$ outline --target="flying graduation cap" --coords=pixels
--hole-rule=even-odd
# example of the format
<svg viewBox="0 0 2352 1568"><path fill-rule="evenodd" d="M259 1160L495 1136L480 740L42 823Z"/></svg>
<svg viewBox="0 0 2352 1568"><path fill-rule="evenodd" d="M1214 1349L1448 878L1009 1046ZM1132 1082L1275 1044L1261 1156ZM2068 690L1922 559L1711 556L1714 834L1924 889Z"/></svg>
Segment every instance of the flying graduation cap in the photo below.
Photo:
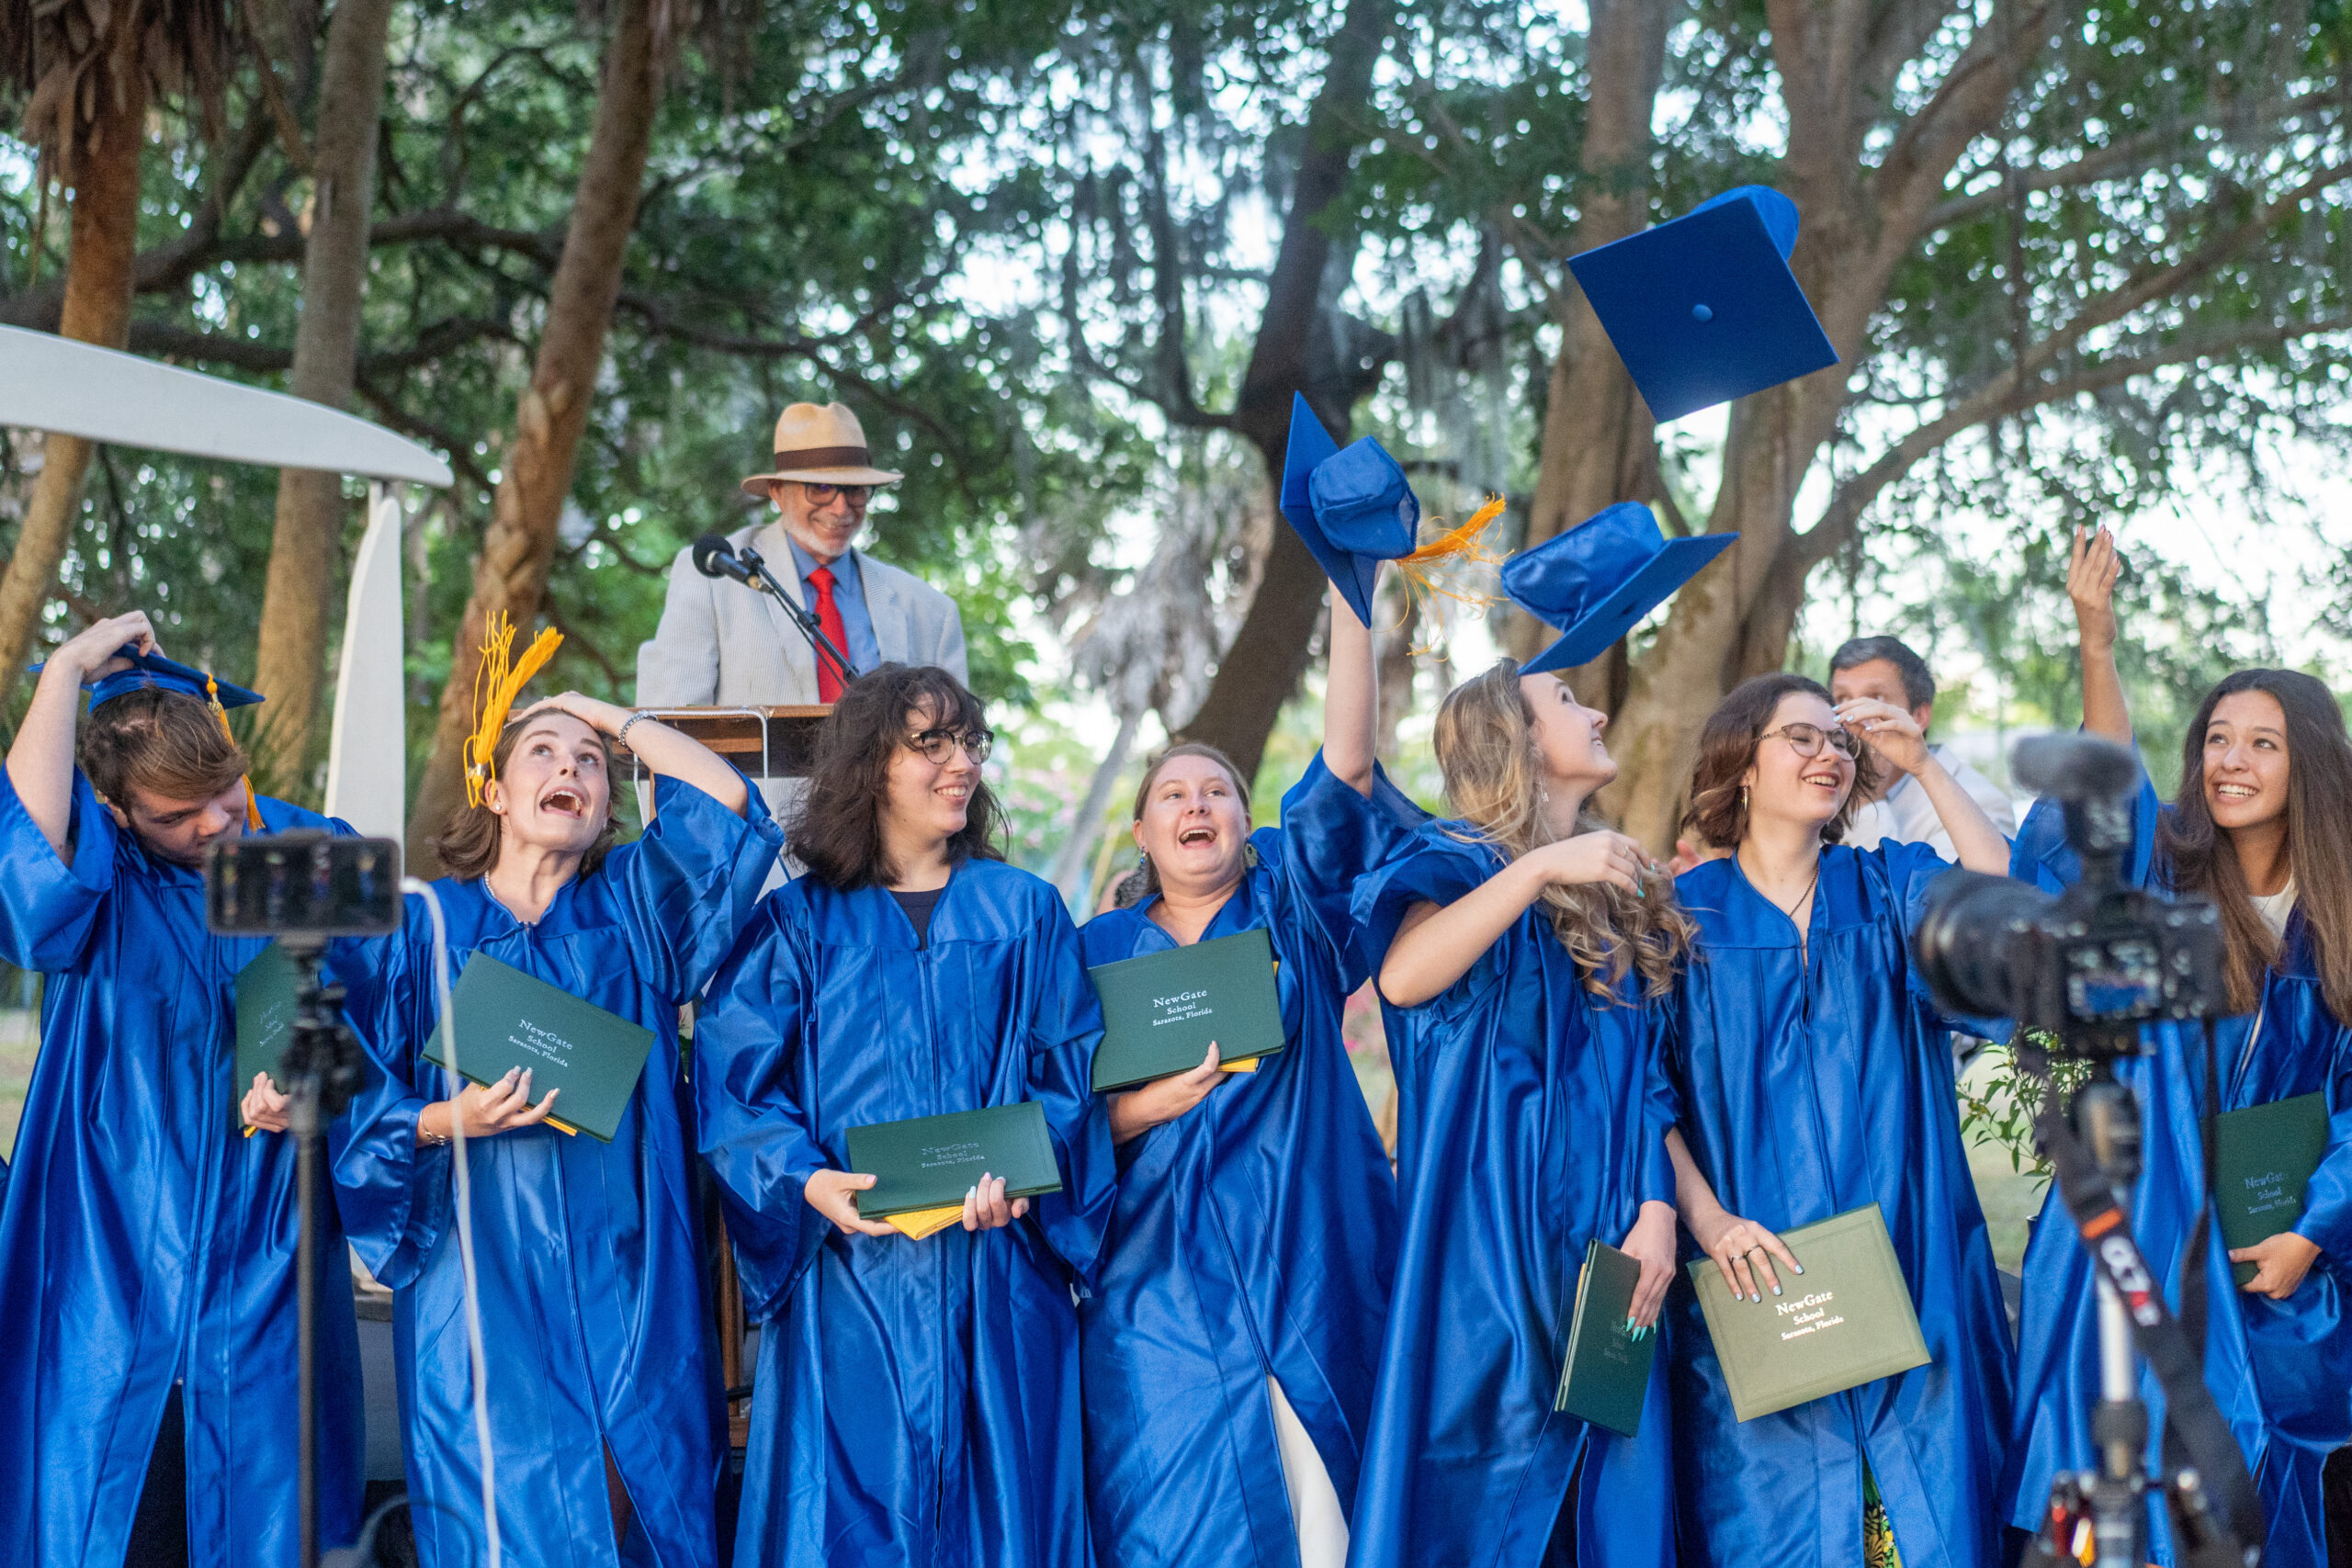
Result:
<svg viewBox="0 0 2352 1568"><path fill-rule="evenodd" d="M1370 436L1340 450L1302 396L1295 391L1278 505L1284 517L1365 626L1372 624L1371 604L1380 561L1405 558L1414 552L1421 511L1400 466Z"/></svg>
<svg viewBox="0 0 2352 1568"><path fill-rule="evenodd" d="M1796 241L1800 215L1792 200L1767 186L1745 186L1722 193L1678 219L1571 258L1569 265L1656 420L1661 423L1795 378L1839 362L1786 261Z"/></svg>
<svg viewBox="0 0 2352 1568"><path fill-rule="evenodd" d="M1736 534L1712 534L1666 540L1647 506L1623 502L1545 542L1511 557L1501 568L1501 587L1511 602L1535 618L1561 630L1563 636L1521 668L1526 675L1576 667L1598 658L1738 537Z"/></svg>

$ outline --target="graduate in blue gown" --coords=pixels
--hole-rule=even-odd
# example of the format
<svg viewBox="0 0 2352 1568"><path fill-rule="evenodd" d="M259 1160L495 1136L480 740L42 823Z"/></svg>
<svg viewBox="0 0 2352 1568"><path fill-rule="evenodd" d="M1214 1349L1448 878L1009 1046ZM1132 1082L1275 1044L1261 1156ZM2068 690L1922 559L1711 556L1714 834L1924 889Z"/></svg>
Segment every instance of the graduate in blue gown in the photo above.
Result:
<svg viewBox="0 0 2352 1568"><path fill-rule="evenodd" d="M1730 693L1702 730L1687 823L1721 855L1679 878L1680 899L1701 928L1697 950L1673 998L1671 1059L1682 1104L1675 1151L1682 1217L1698 1247L1761 1313L1801 1268L1777 1233L1877 1202L1917 1309L1930 1364L1777 1413L1736 1422L1690 1283L1678 1278L1667 1310L1683 1561L1724 1565L1751 1561L1759 1551L1829 1568L1900 1560L1905 1568L1993 1568L2001 1549L1995 1497L2009 1422L2012 1355L1989 1241L1961 1140L1949 1026L1928 1003L1906 946L1928 886L1948 864L1921 844L1893 842L1861 852L1836 842L1854 807L1860 769L1897 768L1919 781L1970 869L2004 872L2008 847L1980 808L1927 750L1913 717L1892 705L1859 698L1835 709L1817 682L1782 673L1754 678Z"/></svg>
<svg viewBox="0 0 2352 1568"><path fill-rule="evenodd" d="M0 1214L0 1535L12 1562L121 1564L175 1384L185 1436L187 1559L194 1568L288 1562L296 1556L298 1450L295 1146L273 1133L240 1137L232 1066L235 976L268 943L208 934L200 863L207 844L248 830L341 828L280 801L254 798L204 676L158 659L144 614L98 621L50 659L10 751L0 792L0 957L44 975L41 1037ZM318 1303L322 1540L332 1546L356 1534L363 1454L359 1362L349 1285L342 1268L322 1269ZM321 1206L322 1258L341 1257L341 1234L332 1204ZM96 683L75 768L75 712L82 685ZM227 702L259 700L220 686Z"/></svg>
<svg viewBox="0 0 2352 1568"><path fill-rule="evenodd" d="M1603 739L1607 716L1580 704L1558 671L1596 657L1618 633L1606 605L1620 592L1646 592L1629 611L1637 619L1706 563L1715 547L1668 547L1645 508L1608 511L1506 564L1502 585L1516 604L1566 633L1524 668L1508 659L1447 694L1434 738L1454 819L1429 822L1358 889L1354 905L1388 1010L1389 1047L1399 1087L1398 1168L1403 1232L1351 1562L1363 1567L1658 1568L1673 1561L1672 1475L1662 1372L1656 1369L1636 1437L1627 1439L1553 1409L1580 1268L1594 1239L1640 1261L1631 1332L1652 1332L1674 1265L1674 1179L1663 1141L1674 1111L1660 1059L1655 1003L1682 963L1690 931L1663 873L1635 841L1602 825L1590 801L1618 773Z"/></svg>
<svg viewBox="0 0 2352 1568"><path fill-rule="evenodd" d="M1287 1045L1247 1072L1222 1072L1214 1045L1198 1069L1107 1097L1120 1167L1117 1200L1094 1289L1080 1304L1089 1495L1096 1550L1103 1561L1138 1568L1340 1564L1357 1497L1396 1245L1396 1184L1340 1033L1343 1003L1365 978L1348 908L1351 886L1421 813L1378 775L1371 749L1375 703L1372 637L1345 597L1333 592L1324 750L1283 800L1281 827L1250 833L1247 791L1224 754L1200 744L1172 747L1149 767L1136 796L1134 832L1148 873L1144 900L1091 919L1080 933L1090 967L1262 927L1272 942Z"/></svg>
<svg viewBox="0 0 2352 1568"><path fill-rule="evenodd" d="M2259 1245L2224 1256L2217 1233L2208 1229L2205 1378L2253 1469L2265 1507L2268 1565L2324 1568L2327 1559L2320 1474L2329 1453L2352 1438L2352 746L2336 700L2316 679L2292 671L2252 670L2230 675L2207 694L2185 737L2181 791L2162 811L2143 774L2127 874L2141 886L2199 895L2222 908L2233 1011L2217 1031L2221 1112L2317 1092L2326 1097L2331 1134L2297 1223ZM2094 1466L2089 1412L2098 1391L2094 1275L2063 1205L2049 1205L2035 1224L2025 1262L2017 1443L2003 1490L2004 1516L2020 1529L2039 1526L2055 1472ZM2205 1201L2200 1126L2206 1055L2201 1027L2154 1031L2155 1054L2118 1069L2142 1102L2144 1169L2129 1211L2135 1237L2177 1308L2188 1230ZM2129 745L2132 729L2115 666L2112 587L2120 563L2105 529L2075 541L2068 579L2081 635L2086 728ZM2056 802L2040 803L2017 840L2015 874L2055 891L2079 877ZM2160 1509L2152 1509L2154 1558L2175 1561ZM2164 1403L2153 1377L2142 1385L2159 1434ZM2240 1290L2231 1260L2256 1265L2256 1276Z"/></svg>
<svg viewBox="0 0 2352 1568"><path fill-rule="evenodd" d="M806 874L766 897L715 981L695 1033L695 1086L702 1149L721 1183L749 1317L762 1325L735 1561L768 1568L840 1568L922 1562L929 1568L1085 1568L1091 1561L1085 1509L1074 1292L1091 1289L1113 1197L1108 1123L1089 1086L1101 1015L1069 917L1051 886L998 858L999 811L979 773L991 743L978 701L944 670L886 664L849 685L820 731L810 784L787 842ZM855 1199L875 1179L848 1168L845 1133L860 1125L1028 1100L1041 1103L1064 1186L1036 1200L1009 1199L995 1172L966 1193L960 1223L919 1238L858 1213Z"/></svg>
<svg viewBox="0 0 2352 1568"><path fill-rule="evenodd" d="M375 1066L334 1163L339 1198L362 1259L394 1293L394 1339L413 1524L424 1562L452 1568L479 1561L484 1540L481 1485L451 1168L452 1132L466 1135L502 1551L514 1568L625 1562L688 1568L718 1561L714 1499L725 1452L720 1396L703 1285L698 1218L680 1075L677 1017L724 956L773 863L781 836L738 772L674 729L571 693L506 719L507 704L554 637L547 633L492 696L469 752L470 800L438 843L447 874L433 885L447 919L452 980L476 953L489 955L654 1032L649 1058L611 1143L560 1130L560 1094L534 1097L528 1071L447 1098L446 1075L421 1057L438 1019L430 912L413 896L397 938L334 953ZM624 739L655 779L655 817L637 841L611 848L612 742ZM458 1057L492 1047L458 1034Z"/></svg>

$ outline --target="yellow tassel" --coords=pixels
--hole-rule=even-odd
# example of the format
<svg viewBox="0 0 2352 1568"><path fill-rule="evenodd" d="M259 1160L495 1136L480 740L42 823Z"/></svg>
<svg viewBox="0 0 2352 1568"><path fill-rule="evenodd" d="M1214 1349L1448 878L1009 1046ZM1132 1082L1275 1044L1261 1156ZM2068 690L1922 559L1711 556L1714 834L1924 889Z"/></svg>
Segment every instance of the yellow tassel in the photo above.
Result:
<svg viewBox="0 0 2352 1568"><path fill-rule="evenodd" d="M1476 563L1498 564L1501 558L1480 542L1485 532L1503 513L1507 504L1501 497L1491 497L1466 521L1429 544L1420 547L1399 562L1400 566L1422 566L1460 558Z"/></svg>
<svg viewBox="0 0 2352 1568"><path fill-rule="evenodd" d="M515 628L503 610L490 616L475 679L472 727L462 750L469 806L484 805L487 786L494 776L492 756L513 705L524 686L550 660L564 638L551 627L543 629L517 661L511 658Z"/></svg>
<svg viewBox="0 0 2352 1568"><path fill-rule="evenodd" d="M1396 561L1409 606L1422 606L1434 598L1447 598L1480 613L1494 604L1500 595L1463 585L1451 575L1465 568L1498 569L1503 558L1484 543L1484 534L1503 513L1507 504L1501 497L1492 497L1464 523ZM1413 647L1415 655L1431 651L1435 644Z"/></svg>
<svg viewBox="0 0 2352 1568"><path fill-rule="evenodd" d="M232 747L237 745L224 705L220 702L217 677L208 671L206 676L208 703ZM259 832L264 825L248 773L242 778L246 789L245 812L248 830Z"/></svg>

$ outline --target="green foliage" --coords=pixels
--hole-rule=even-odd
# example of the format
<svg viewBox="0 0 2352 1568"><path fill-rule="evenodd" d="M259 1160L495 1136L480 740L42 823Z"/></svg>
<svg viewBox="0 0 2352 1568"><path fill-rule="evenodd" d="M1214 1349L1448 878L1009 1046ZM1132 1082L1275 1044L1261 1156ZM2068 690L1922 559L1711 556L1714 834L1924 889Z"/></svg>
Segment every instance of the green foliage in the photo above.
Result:
<svg viewBox="0 0 2352 1568"><path fill-rule="evenodd" d="M977 684L1023 738L1016 821L1023 857L1043 857L1103 739L1061 731L1043 717L1070 683L1102 690L1102 670L1064 671L1030 641L1116 612L1139 574L1135 543L1215 489L1207 586L1173 609L1220 645L1251 581L1253 534L1226 491L1255 453L1206 467L1185 455L1237 395L1339 6L1305 0L992 0L960 7L928 0L728 0L671 69L626 279L549 584L548 611L569 637L552 681L626 697L673 556L696 535L755 516L735 480L763 463L775 414L792 400L846 400L907 480L876 511L872 548L944 585L962 604ZM2008 373L2039 339L2147 284L2150 295L2035 373L2066 395L1951 441L1879 501L1815 593L1894 606L1871 626L1976 653L1985 674L1967 698L2001 726L2072 723L2080 701L2061 580L2068 528L2140 517L2189 491L2229 494L2249 514L2290 499L2278 454L2344 457L2345 333L2298 330L2346 318L2343 63L2346 6L2284 0L2063 5L1998 132L1968 148L1928 238L1903 257L1849 366L1854 391L1816 478L1852 475L1905 427ZM1459 507L1440 477L1523 492L1534 475L1559 267L1585 205L1628 173L1581 171L1589 72L1582 32L1555 12L1486 0L1417 0L1399 6L1369 103L1346 110L1363 133L1327 302L1401 342L1408 367L1368 399L1369 424L1409 461L1433 511ZM357 409L447 453L459 481L413 521L411 744L422 752L539 325L591 121L602 42L578 6L548 0L402 0L393 26ZM219 145L169 117L147 167L141 248L194 247L167 285L140 297L137 346L258 382L281 376L294 334L307 181L275 141L249 59L230 80ZM275 476L116 451L94 472L47 640L98 613L148 605L174 651L250 674ZM1776 44L1763 0L1706 0L1670 33L1646 185L1661 219L1736 182L1790 183ZM2155 558L2127 532L2125 676L2152 770L2168 788L2188 707L2220 671L2277 652L2248 593ZM1998 9L1953 6L1912 18L1918 40L1850 134L1853 178L1868 180ZM0 316L59 276L66 229L16 145L0 145ZM1664 434L1666 480L1689 517L1705 511L1706 439L1677 426ZM1311 751L1311 705L1297 704L1267 751L1265 810ZM0 445L0 550L9 547L29 446ZM1182 724L1206 670L1152 683L1162 720ZM2197 360L2132 378L2114 366L2187 344ZM1399 769L1434 799L1424 748ZM2312 585L2343 601L2352 567Z"/></svg>
<svg viewBox="0 0 2352 1568"><path fill-rule="evenodd" d="M1983 1048L1984 1069L1961 1085L1959 1094L1962 1130L1974 1146L1993 1145L2007 1153L2013 1171L2030 1174L2046 1182L2054 1170L2038 1143L2033 1125L2054 1080L2059 1097L2070 1095L2088 1078L2088 1065L2079 1060L2053 1055L2047 1057L2048 1072L2036 1072L2024 1064L2010 1045L1996 1042ZM2057 1043L2043 1032L2027 1031L2027 1034L2045 1053Z"/></svg>

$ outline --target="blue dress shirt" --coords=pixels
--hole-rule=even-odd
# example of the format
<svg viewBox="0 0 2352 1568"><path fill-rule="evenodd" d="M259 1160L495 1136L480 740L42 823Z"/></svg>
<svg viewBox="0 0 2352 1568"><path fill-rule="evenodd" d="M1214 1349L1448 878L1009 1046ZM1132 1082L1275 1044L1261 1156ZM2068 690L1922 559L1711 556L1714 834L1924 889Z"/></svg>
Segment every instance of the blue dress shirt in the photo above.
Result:
<svg viewBox="0 0 2352 1568"><path fill-rule="evenodd" d="M871 615L865 600L855 550L850 550L830 566L833 576L832 597L846 634L846 646L842 649L860 674L872 671L882 661ZM786 538L801 588L804 603L812 617L818 615L818 594L809 576L822 565L787 535Z"/></svg>

